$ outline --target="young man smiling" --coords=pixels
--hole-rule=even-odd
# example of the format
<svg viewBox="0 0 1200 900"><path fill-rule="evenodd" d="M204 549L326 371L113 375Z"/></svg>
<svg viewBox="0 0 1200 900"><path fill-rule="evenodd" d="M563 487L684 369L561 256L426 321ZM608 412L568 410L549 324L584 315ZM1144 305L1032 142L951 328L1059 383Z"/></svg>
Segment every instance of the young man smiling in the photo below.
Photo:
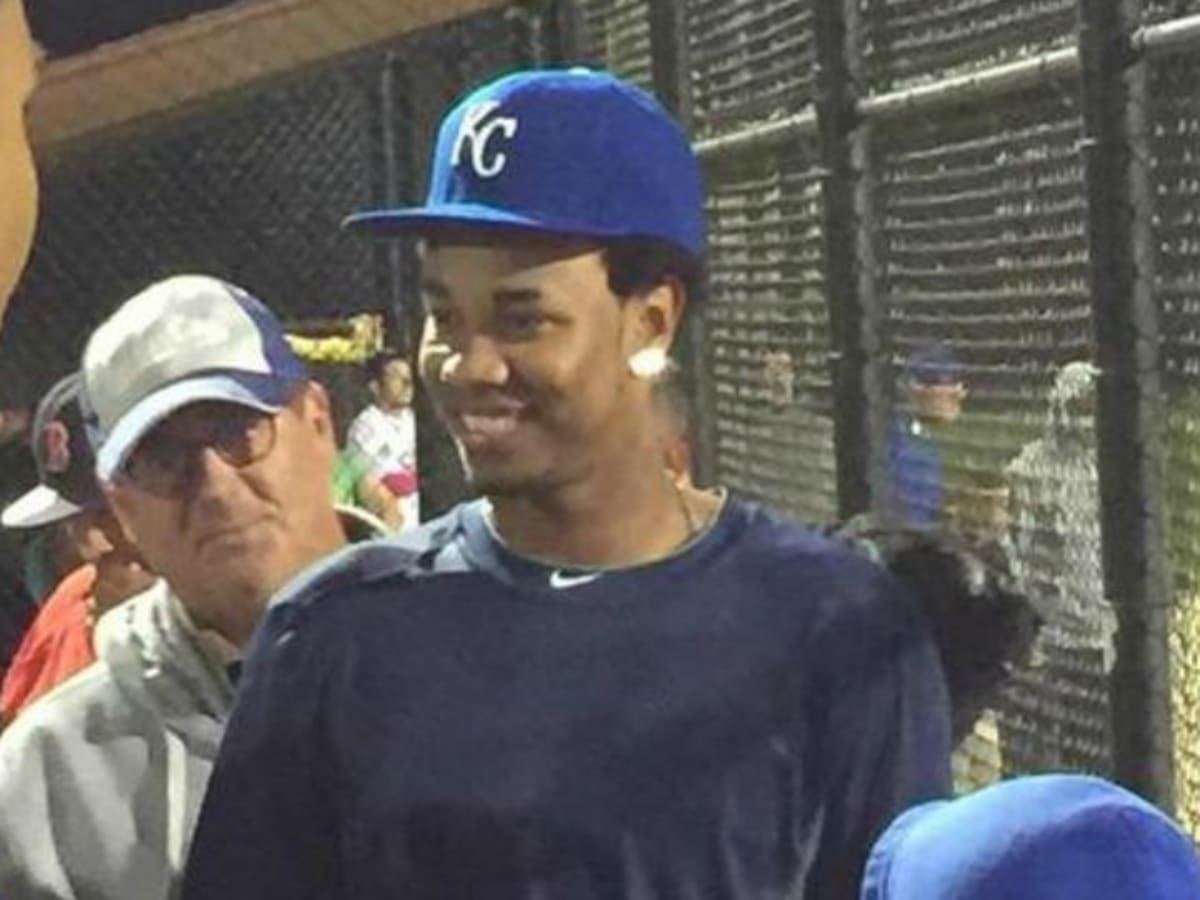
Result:
<svg viewBox="0 0 1200 900"><path fill-rule="evenodd" d="M406 537L337 556L277 595L256 638L189 863L185 900L297 898L801 898L853 898L870 841L897 810L949 788L946 691L934 648L902 587L884 570L750 504L677 485L662 463L661 417L654 392L702 265L705 241L700 168L685 135L648 95L606 74L573 70L515 73L481 88L447 114L436 145L431 190L423 208L368 212L352 219L359 229L422 236L422 291L427 311L420 366L473 484L483 496Z"/></svg>

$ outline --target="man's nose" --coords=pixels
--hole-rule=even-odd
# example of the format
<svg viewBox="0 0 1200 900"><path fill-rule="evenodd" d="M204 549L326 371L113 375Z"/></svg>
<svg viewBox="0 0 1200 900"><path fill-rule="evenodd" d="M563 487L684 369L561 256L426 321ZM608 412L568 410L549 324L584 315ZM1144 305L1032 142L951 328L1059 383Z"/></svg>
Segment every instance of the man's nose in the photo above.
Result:
<svg viewBox="0 0 1200 900"><path fill-rule="evenodd" d="M442 381L452 387L463 387L483 385L497 386L506 383L508 376L508 367L504 356L494 340L486 335L476 334L466 340L442 361L439 375Z"/></svg>
<svg viewBox="0 0 1200 900"><path fill-rule="evenodd" d="M188 449L183 482L183 493L189 497L203 496L207 494L219 494L232 480L237 478L236 468L228 462L213 448L207 445L198 445Z"/></svg>

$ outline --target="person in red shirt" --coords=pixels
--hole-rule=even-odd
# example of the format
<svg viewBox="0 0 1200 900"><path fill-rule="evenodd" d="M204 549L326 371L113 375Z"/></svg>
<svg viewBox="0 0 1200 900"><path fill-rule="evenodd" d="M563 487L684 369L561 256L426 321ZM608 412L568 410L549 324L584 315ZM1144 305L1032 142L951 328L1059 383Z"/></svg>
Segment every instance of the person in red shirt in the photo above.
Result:
<svg viewBox="0 0 1200 900"><path fill-rule="evenodd" d="M23 639L0 687L0 720L6 725L25 707L63 681L96 660L91 636L96 619L104 612L150 586L154 580L142 564L140 556L108 508L94 478L94 461L87 442L78 405L79 378L76 373L56 383L41 401L32 426L32 445L40 483L0 512L0 525L22 529L53 527L60 529L79 565L70 570L47 597Z"/></svg>

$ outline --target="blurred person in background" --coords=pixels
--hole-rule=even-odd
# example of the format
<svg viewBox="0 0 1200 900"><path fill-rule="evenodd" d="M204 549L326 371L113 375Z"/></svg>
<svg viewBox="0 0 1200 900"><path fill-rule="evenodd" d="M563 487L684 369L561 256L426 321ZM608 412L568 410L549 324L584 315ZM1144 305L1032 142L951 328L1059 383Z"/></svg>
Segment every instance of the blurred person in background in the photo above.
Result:
<svg viewBox="0 0 1200 900"><path fill-rule="evenodd" d="M1097 368L1089 362L1077 361L1064 365L1054 376L1042 436L1026 445L1005 471L1012 490L1012 566L1019 585L1046 621L1038 647L1043 673L1031 673L1013 701L1031 705L1020 718L1038 723L1031 734L1005 726L1005 756L1018 772L1049 763L1049 753L1057 754L1057 766L1088 771L1105 771L1108 741L1107 677L1115 661L1116 615L1105 595L1101 550L1101 520L1095 422Z"/></svg>
<svg viewBox="0 0 1200 900"><path fill-rule="evenodd" d="M26 121L26 110L36 84L39 54L32 38L26 18L23 0L0 0L0 325L24 267L32 244L37 216L38 187Z"/></svg>
<svg viewBox="0 0 1200 900"><path fill-rule="evenodd" d="M333 476L333 496L335 504L340 508L361 510L366 512L388 532L395 532L402 528L404 521L399 500L377 475L372 462L354 448L346 447L339 452L335 462Z"/></svg>
<svg viewBox="0 0 1200 900"><path fill-rule="evenodd" d="M968 540L978 545L991 545L1000 549L1007 555L1011 553L1012 527L1012 490L1006 474L998 471L974 469L963 473L961 483L951 489L947 506L947 526Z"/></svg>
<svg viewBox="0 0 1200 900"><path fill-rule="evenodd" d="M986 559L997 570L1012 574L1011 489L1004 473L985 469L972 469L962 473L961 480L948 491L946 526ZM1004 775L1003 747L995 706L1003 702L1000 689L1016 669L1028 662L1040 622L1029 607L1029 638L1015 641L1026 648L1017 654L1004 678L987 697L988 707L977 711L969 733L960 742L953 761L956 790L964 791L994 782Z"/></svg>
<svg viewBox="0 0 1200 900"><path fill-rule="evenodd" d="M413 382L410 364L395 350L384 350L372 357L366 365L367 385L373 400L353 421L347 432L346 449L351 455L350 460L368 460L374 474L400 501L401 528L419 524L420 512L415 413L412 408Z"/></svg>
<svg viewBox="0 0 1200 900"><path fill-rule="evenodd" d="M288 348L278 321L263 305L240 289L211 277L182 276L157 283L124 304L89 338L82 365L88 430L96 451L96 472L112 510L161 581L102 617L95 638L98 660L29 707L0 738L0 897L64 900L163 900L176 896L198 811L232 704L242 650L272 594L295 574L345 543L344 531L329 494L335 448L327 395Z"/></svg>
<svg viewBox="0 0 1200 900"><path fill-rule="evenodd" d="M928 803L903 813L879 839L868 862L860 900L1194 900L1200 896L1200 859L1192 840L1161 811L1127 790L1098 778L1073 775L1043 775L1010 780L954 800Z"/></svg>
<svg viewBox="0 0 1200 900"><path fill-rule="evenodd" d="M942 344L929 344L915 351L906 362L900 382L902 394L900 408L892 419L888 437L888 459L892 509L904 522L915 525L934 525L942 522L945 511L945 474L944 454L937 431L960 418L967 393L963 365L953 350Z"/></svg>
<svg viewBox="0 0 1200 900"><path fill-rule="evenodd" d="M336 369L315 365L310 371L311 377L324 387L329 398L340 450L335 460L332 481L333 501L346 522L354 524L356 535L362 536L359 526L369 525L371 530L384 534L399 531L403 521L399 500L382 482L376 473L374 463L358 450L346 444L346 423L353 420L352 410L357 408L358 400L353 396L362 392L348 388L363 387L361 369Z"/></svg>
<svg viewBox="0 0 1200 900"><path fill-rule="evenodd" d="M93 625L100 616L123 601L147 589L154 582L119 523L113 517L95 479L94 465L78 405L80 379L77 373L56 383L41 402L33 423L33 455L37 466L38 484L0 512L0 524L9 529L32 529L57 526L77 563L57 584L42 604L0 687L0 718L6 724L34 700L95 660Z"/></svg>

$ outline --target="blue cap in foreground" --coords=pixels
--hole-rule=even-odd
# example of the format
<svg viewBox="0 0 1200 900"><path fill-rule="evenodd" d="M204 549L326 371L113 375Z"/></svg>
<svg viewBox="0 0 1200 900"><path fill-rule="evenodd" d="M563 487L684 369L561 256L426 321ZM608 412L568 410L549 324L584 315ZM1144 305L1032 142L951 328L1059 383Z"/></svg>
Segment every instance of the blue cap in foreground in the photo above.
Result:
<svg viewBox="0 0 1200 900"><path fill-rule="evenodd" d="M1071 775L1045 775L1011 780L958 799L924 804L901 815L876 843L868 863L860 900L1140 900L1192 900L1200 896L1200 860L1191 841L1161 812L1137 796L1102 779Z"/></svg>

